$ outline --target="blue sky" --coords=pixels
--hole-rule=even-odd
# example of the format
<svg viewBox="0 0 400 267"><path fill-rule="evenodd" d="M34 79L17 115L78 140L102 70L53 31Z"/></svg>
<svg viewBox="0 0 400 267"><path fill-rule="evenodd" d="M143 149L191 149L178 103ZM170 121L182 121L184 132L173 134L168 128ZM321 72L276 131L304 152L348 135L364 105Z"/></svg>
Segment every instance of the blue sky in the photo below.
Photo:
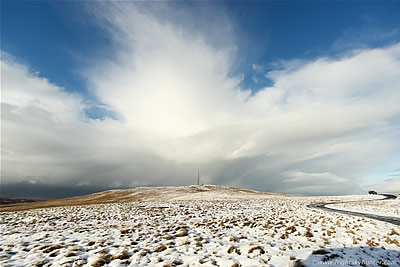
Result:
<svg viewBox="0 0 400 267"><path fill-rule="evenodd" d="M340 1L270 1L240 2L192 3L185 4L178 2L172 4L180 8L199 9L210 8L224 11L233 21L238 47L243 54L236 72L244 75L243 88L256 90L271 83L253 70L253 64L264 66L264 71L274 68L272 64L279 60L304 59L337 54L350 48L382 46L398 42L400 34L398 30L399 4L394 1L370 1L361 3L357 1L344 2ZM27 62L33 69L38 71L52 82L74 92L88 93L84 78L79 74L80 68L94 58L106 56L113 47L110 38L82 11L80 2L24 1L4 1L2 7L2 49ZM258 77L258 83L254 82L253 77Z"/></svg>
<svg viewBox="0 0 400 267"><path fill-rule="evenodd" d="M317 194L341 193L340 184L358 185L342 193L362 192L367 187L400 190L398 174L399 163L399 112L389 101L399 96L396 82L400 33L400 3L395 1L331 1L181 2L147 2L13 1L2 1L1 16L3 146L2 150L4 183L11 185L15 182L29 186L40 184L62 188L72 181L82 187L108 188L163 184L184 184L191 172L202 167L206 182L290 193ZM38 132L40 127L62 131L56 139L41 134L30 138L12 131L21 131L22 124L31 125L28 131ZM347 159L343 154L358 157L368 152L373 154L370 159ZM112 159L103 155L87 156L98 151L107 154L111 151L117 151ZM19 164L26 164L26 171L14 171ZM17 83L26 79L38 86ZM346 69L355 75L348 78L342 69ZM361 80L366 75L374 88ZM376 61L376 69L363 67ZM28 149L22 149L17 145L26 141ZM46 166L36 172L32 172L40 163ZM121 144L110 142L110 138L121 140ZM377 112L367 113L367 105ZM390 187L385 180L394 178ZM67 136L61 129L71 129ZM133 159L133 163L125 161L128 156ZM79 165L73 159L82 157ZM320 125L331 120L333 125ZM77 169L71 173L66 166ZM390 70L380 75L378 70ZM319 117L311 111L313 106Z"/></svg>

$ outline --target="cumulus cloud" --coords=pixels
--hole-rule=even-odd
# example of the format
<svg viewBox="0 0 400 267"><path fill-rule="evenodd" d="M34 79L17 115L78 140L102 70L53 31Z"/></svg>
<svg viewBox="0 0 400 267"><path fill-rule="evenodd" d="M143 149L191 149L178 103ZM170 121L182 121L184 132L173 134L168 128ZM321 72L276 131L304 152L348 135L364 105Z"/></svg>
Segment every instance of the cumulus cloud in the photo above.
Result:
<svg viewBox="0 0 400 267"><path fill-rule="evenodd" d="M170 183L177 183L177 177L183 176L179 167L167 167L168 163L142 145L141 141L132 132L119 122L111 119L97 120L86 118L83 111L86 107L82 98L68 93L62 88L53 85L36 73L32 73L26 65L22 65L11 58L6 57L1 60L2 72L2 101L1 105L2 117L2 170L2 187L8 189L7 185L16 183L25 186L34 185L69 186L74 185L78 187L83 186L95 188L111 188L123 186L133 186L154 183L162 184L168 177Z"/></svg>
<svg viewBox="0 0 400 267"><path fill-rule="evenodd" d="M267 191L306 194L323 194L354 193L364 189L361 178L370 167L380 163L399 150L399 128L392 123L400 116L400 96L400 44L380 48L355 50L335 58L323 57L310 60L287 62L265 75L274 82L271 87L263 88L254 94L240 88L241 77L233 75L236 51L235 38L223 30L233 28L227 19L222 26L213 27L202 20L197 29L188 16L163 4L162 9L123 2L88 6L101 27L109 34L117 49L105 59L98 59L95 66L85 71L89 87L100 101L117 114L119 119L92 120L84 116L85 101L79 96L70 94L11 59L2 59L2 183L31 181L62 185L74 183L78 186L129 187L139 185L172 184L192 184L200 168L203 182L247 187ZM391 185L400 192L396 179Z"/></svg>

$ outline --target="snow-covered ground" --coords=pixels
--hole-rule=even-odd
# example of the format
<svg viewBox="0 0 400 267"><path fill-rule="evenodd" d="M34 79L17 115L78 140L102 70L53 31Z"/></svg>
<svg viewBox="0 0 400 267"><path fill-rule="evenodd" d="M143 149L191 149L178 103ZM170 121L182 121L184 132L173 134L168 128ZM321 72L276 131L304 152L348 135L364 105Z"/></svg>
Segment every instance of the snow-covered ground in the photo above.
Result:
<svg viewBox="0 0 400 267"><path fill-rule="evenodd" d="M284 266L293 265L300 260L307 266L324 266L328 265L351 266L400 266L400 230L397 226L373 220L305 208L308 203L366 199L371 196L321 197L291 197L248 193L244 191L230 192L226 190L225 194L218 194L211 190L197 190L196 193L177 193L169 200L157 201L153 199L128 203L120 203L40 209L1 213L0 266L166 266Z"/></svg>
<svg viewBox="0 0 400 267"><path fill-rule="evenodd" d="M374 214L383 216L400 217L400 200L398 197L397 199L393 199L381 201L354 202L350 203L343 203L330 205L327 207L343 210L353 211L357 212Z"/></svg>

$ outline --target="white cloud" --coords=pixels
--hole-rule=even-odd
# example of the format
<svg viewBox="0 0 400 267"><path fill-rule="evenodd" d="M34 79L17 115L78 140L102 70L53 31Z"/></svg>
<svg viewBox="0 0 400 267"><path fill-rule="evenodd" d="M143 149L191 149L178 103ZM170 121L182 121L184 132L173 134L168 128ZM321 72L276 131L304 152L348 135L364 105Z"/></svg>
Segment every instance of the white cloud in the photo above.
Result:
<svg viewBox="0 0 400 267"><path fill-rule="evenodd" d="M81 101L79 97L74 95L65 93L64 89L50 83L46 78L40 77L40 73L32 73L26 65L18 62L14 59L8 53L2 52L1 70L2 74L2 83L1 87L2 91L2 103L26 108L34 106L43 110L53 113L56 119L77 119L80 117L81 109Z"/></svg>
<svg viewBox="0 0 400 267"><path fill-rule="evenodd" d="M189 184L200 167L204 181L291 193L348 193L360 190L361 176L372 166L377 165L399 149L399 131L392 123L400 114L400 89L400 44L381 48L352 51L343 57L288 62L278 70L267 74L274 82L272 87L265 88L253 95L239 88L241 77L231 76L234 67L235 43L228 35L224 46L209 37L217 34L207 35L207 26L195 31L190 23L186 26L186 16L156 18L153 13L160 11L128 3L109 3L92 10L117 45L112 61L99 59L94 67L86 71L88 84L100 101L119 114L123 120L93 120L82 117L83 101L79 96L72 95L11 60L2 61L2 153L3 159L2 174L4 182L38 179L43 182L64 184L76 181L77 185L131 186L145 184ZM224 21L226 28L232 28L228 21Z"/></svg>

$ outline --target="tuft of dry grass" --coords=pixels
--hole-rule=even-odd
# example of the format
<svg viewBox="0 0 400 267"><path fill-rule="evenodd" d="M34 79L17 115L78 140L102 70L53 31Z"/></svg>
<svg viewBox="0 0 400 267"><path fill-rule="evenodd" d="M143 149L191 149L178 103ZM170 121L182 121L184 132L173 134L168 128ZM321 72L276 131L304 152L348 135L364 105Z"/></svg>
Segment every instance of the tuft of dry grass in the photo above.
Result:
<svg viewBox="0 0 400 267"><path fill-rule="evenodd" d="M314 236L311 232L310 230L306 230L308 231L303 235L306 237L310 238Z"/></svg>
<svg viewBox="0 0 400 267"><path fill-rule="evenodd" d="M184 262L180 259L175 259L172 263L171 265L173 266L182 265L183 263Z"/></svg>
<svg viewBox="0 0 400 267"><path fill-rule="evenodd" d="M390 233L388 234L391 235L400 235L399 233L394 230L396 229L392 229Z"/></svg>
<svg viewBox="0 0 400 267"><path fill-rule="evenodd" d="M66 253L65 256L66 257L70 257L77 256L76 253L72 252L74 251L70 251Z"/></svg>
<svg viewBox="0 0 400 267"><path fill-rule="evenodd" d="M366 244L369 246L374 247L378 247L379 245L380 244L374 241L375 240L369 239L371 240L367 240Z"/></svg>
<svg viewBox="0 0 400 267"><path fill-rule="evenodd" d="M119 255L113 256L113 260L114 259L126 260L130 258L130 255L128 251L127 250L123 250Z"/></svg>
<svg viewBox="0 0 400 267"><path fill-rule="evenodd" d="M296 232L296 227L294 226L290 226L286 228L285 231L290 234Z"/></svg>
<svg viewBox="0 0 400 267"><path fill-rule="evenodd" d="M147 249L142 249L139 253L140 256L146 256L150 251Z"/></svg>
<svg viewBox="0 0 400 267"><path fill-rule="evenodd" d="M241 255L241 254L240 250L236 247L234 246L232 246L226 251L230 254L234 252L239 255Z"/></svg>
<svg viewBox="0 0 400 267"><path fill-rule="evenodd" d="M184 229L182 230L176 234L175 233L175 237L183 237L188 235L188 230L186 229Z"/></svg>
<svg viewBox="0 0 400 267"><path fill-rule="evenodd" d="M265 254L265 253L264 249L260 246L255 246L257 247L253 247L249 249L248 254L250 254L254 252L256 250L258 250L260 254Z"/></svg>
<svg viewBox="0 0 400 267"><path fill-rule="evenodd" d="M399 247L400 247L400 242L398 240L394 239L393 240L388 237L387 237L385 241L386 243L390 244L394 244Z"/></svg>
<svg viewBox="0 0 400 267"><path fill-rule="evenodd" d="M65 246L63 246L59 244L55 245L50 246L43 250L44 253L49 253L54 251L55 250L63 248Z"/></svg>
<svg viewBox="0 0 400 267"><path fill-rule="evenodd" d="M199 263L202 264L204 264L208 262L209 261L205 258L201 258L200 260L199 258Z"/></svg>
<svg viewBox="0 0 400 267"><path fill-rule="evenodd" d="M167 249L168 248L164 245L161 245L157 247L154 249L154 252L161 252Z"/></svg>
<svg viewBox="0 0 400 267"><path fill-rule="evenodd" d="M32 265L36 267L41 267L45 265L47 262L47 260L41 260L37 262Z"/></svg>

